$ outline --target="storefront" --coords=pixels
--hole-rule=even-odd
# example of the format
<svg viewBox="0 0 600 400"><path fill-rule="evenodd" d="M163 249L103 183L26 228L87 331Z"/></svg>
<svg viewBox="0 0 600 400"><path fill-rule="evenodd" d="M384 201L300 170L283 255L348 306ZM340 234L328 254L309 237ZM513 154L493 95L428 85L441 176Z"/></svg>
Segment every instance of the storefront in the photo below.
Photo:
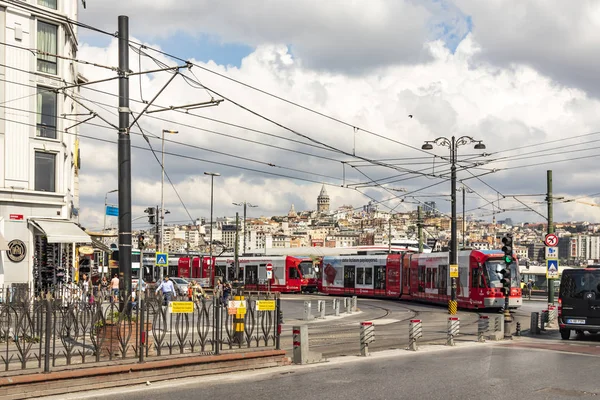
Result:
<svg viewBox="0 0 600 400"><path fill-rule="evenodd" d="M69 281L78 280L78 244L92 244L91 237L72 221L31 218L28 223L34 228L33 237L33 254L32 275L33 285L37 290L51 288Z"/></svg>

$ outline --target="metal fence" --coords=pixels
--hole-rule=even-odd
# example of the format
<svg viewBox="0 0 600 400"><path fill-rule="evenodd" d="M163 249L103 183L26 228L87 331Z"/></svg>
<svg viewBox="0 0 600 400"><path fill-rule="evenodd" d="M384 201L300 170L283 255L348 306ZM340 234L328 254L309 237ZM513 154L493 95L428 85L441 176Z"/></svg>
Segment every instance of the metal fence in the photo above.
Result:
<svg viewBox="0 0 600 400"><path fill-rule="evenodd" d="M3 292L3 301L0 305L0 371L40 369L47 373L54 367L114 360L133 359L141 362L145 359L178 354L210 355L242 348L279 348L280 299L269 293L253 293L245 296L246 304L245 314L233 314L219 298L208 299L204 298L191 302L179 303L184 309L193 303L193 311L177 313L175 308L169 308L161 295L151 292L139 298L118 298L116 302L109 296L99 296L66 295L64 290L45 294L44 298L32 296L28 290ZM275 310L258 311L256 300L275 300Z"/></svg>

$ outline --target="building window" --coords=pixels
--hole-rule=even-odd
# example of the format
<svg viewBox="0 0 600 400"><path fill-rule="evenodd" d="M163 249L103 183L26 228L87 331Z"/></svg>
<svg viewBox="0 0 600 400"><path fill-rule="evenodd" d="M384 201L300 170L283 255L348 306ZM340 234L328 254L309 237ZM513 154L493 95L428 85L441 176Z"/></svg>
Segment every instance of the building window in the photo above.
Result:
<svg viewBox="0 0 600 400"><path fill-rule="evenodd" d="M57 121L57 95L55 92L45 88L37 88L37 127L36 136L40 137L56 139L57 137L56 129Z"/></svg>
<svg viewBox="0 0 600 400"><path fill-rule="evenodd" d="M56 154L36 151L35 154L35 190L38 191L55 192L56 158Z"/></svg>
<svg viewBox="0 0 600 400"><path fill-rule="evenodd" d="M58 26L40 21L38 21L37 36L37 50L43 52L53 54L57 54L57 36ZM57 75L57 57L49 55L38 54L37 59L37 71Z"/></svg>
<svg viewBox="0 0 600 400"><path fill-rule="evenodd" d="M39 5L53 9L57 10L57 0L38 0L38 5Z"/></svg>

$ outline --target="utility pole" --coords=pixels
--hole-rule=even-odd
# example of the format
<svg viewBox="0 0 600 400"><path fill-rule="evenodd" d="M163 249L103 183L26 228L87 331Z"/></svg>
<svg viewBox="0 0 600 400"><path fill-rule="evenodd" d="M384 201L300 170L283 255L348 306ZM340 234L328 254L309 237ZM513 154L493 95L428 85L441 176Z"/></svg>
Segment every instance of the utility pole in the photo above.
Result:
<svg viewBox="0 0 600 400"><path fill-rule="evenodd" d="M160 238L160 226L159 222L156 218L159 218L160 213L159 212L159 206L157 205L155 209L155 240L155 252L159 252ZM159 267L159 281L162 282L163 278L163 267Z"/></svg>
<svg viewBox="0 0 600 400"><path fill-rule="evenodd" d="M391 225L392 217L390 214L390 217L388 221L388 254L391 254Z"/></svg>
<svg viewBox="0 0 600 400"><path fill-rule="evenodd" d="M237 279L239 275L239 214L240 213L236 212L236 220L235 224L236 228L235 235L234 258L235 272L235 278Z"/></svg>
<svg viewBox="0 0 600 400"><path fill-rule="evenodd" d="M418 221L417 219L418 237L418 243L419 253L423 253L423 231L422 212L422 208L421 206L417 206L417 215Z"/></svg>
<svg viewBox="0 0 600 400"><path fill-rule="evenodd" d="M119 102L118 167L118 177L119 183L118 192L119 214L119 266L122 277L124 293L126 298L131 292L132 260L132 227L131 204L131 142L129 128L129 81L128 77L129 69L129 29L127 16L118 16L118 23Z"/></svg>
<svg viewBox="0 0 600 400"><path fill-rule="evenodd" d="M546 197L547 205L547 223L548 221L547 232L549 234L554 233L553 218L552 178L552 170L547 170L547 199ZM554 304L554 279L548 279L548 304Z"/></svg>

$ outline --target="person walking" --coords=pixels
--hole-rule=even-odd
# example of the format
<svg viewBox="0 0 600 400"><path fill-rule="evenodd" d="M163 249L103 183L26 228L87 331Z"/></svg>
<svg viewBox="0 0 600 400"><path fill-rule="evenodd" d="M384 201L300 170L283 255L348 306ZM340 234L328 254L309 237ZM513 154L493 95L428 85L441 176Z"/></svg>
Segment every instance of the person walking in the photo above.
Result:
<svg viewBox="0 0 600 400"><path fill-rule="evenodd" d="M81 300L84 305L89 301L91 293L91 283L89 279L87 274L83 274L81 285L82 292L82 296Z"/></svg>
<svg viewBox="0 0 600 400"><path fill-rule="evenodd" d="M119 292L119 281L118 274L115 273L113 278L110 283L111 291L111 302L118 302Z"/></svg>
<svg viewBox="0 0 600 400"><path fill-rule="evenodd" d="M218 279L214 289L214 299L222 302L223 298L222 299L223 291L223 285L220 279Z"/></svg>
<svg viewBox="0 0 600 400"><path fill-rule="evenodd" d="M109 283L106 277L107 276L103 276L98 286L98 290L100 294L100 297L101 301L106 301L107 299Z"/></svg>
<svg viewBox="0 0 600 400"><path fill-rule="evenodd" d="M533 282L530 278L529 281L527 283L527 292L528 300L531 300L531 297L533 285Z"/></svg>
<svg viewBox="0 0 600 400"><path fill-rule="evenodd" d="M169 278L168 276L165 276L163 280L156 290L155 293L162 291L163 297L163 305L168 305L168 303L172 301L172 299L175 294L175 288L173 283Z"/></svg>
<svg viewBox="0 0 600 400"><path fill-rule="evenodd" d="M223 299L222 301L225 307L227 307L228 301L231 294L232 288L230 283L226 282L223 285Z"/></svg>

